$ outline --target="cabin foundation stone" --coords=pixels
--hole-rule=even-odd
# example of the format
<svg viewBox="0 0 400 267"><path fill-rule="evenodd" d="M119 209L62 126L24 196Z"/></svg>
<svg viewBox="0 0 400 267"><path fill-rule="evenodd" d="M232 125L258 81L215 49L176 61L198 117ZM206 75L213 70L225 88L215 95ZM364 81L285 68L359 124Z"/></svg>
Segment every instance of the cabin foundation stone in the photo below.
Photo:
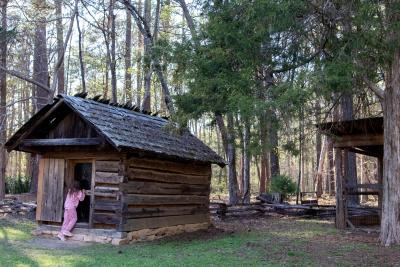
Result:
<svg viewBox="0 0 400 267"><path fill-rule="evenodd" d="M210 221L204 223L186 224L153 229L145 229L128 232L118 232L113 230L107 231L100 229L85 229L77 228L72 231L74 235L71 237L65 237L69 240L88 242L99 243L105 244L110 243L113 245L120 245L144 241L152 241L166 237L185 233L189 233L208 229L211 225ZM60 230L60 226L41 225L31 232L36 236L56 238Z"/></svg>

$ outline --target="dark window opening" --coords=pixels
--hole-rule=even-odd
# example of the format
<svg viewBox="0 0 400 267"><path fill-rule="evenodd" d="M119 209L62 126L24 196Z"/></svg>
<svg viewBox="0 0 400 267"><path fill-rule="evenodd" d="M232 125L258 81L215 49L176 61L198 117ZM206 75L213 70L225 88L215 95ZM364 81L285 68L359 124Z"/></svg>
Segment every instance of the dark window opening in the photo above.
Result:
<svg viewBox="0 0 400 267"><path fill-rule="evenodd" d="M80 184L81 188L87 190L87 191L91 190L92 168L92 164L90 163L77 163L74 168L74 180L76 180L80 182ZM78 223L88 223L89 221L90 209L90 196L86 195L85 199L78 204L77 211Z"/></svg>

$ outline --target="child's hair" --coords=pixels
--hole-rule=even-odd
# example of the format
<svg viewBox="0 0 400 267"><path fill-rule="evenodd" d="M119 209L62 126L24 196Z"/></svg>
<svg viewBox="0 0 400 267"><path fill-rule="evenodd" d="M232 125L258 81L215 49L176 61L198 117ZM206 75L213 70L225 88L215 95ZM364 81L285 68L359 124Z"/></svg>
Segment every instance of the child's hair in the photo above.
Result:
<svg viewBox="0 0 400 267"><path fill-rule="evenodd" d="M74 180L72 184L69 188L69 193L72 194L76 193L81 190L81 186L79 181L75 180Z"/></svg>

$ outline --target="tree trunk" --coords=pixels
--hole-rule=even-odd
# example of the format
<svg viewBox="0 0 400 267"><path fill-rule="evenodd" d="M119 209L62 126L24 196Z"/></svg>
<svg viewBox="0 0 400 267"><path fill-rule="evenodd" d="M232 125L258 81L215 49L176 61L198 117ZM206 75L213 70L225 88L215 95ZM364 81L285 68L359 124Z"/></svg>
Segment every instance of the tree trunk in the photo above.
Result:
<svg viewBox="0 0 400 267"><path fill-rule="evenodd" d="M65 78L64 59L63 61L64 55L64 47L63 32L62 15L63 17L62 8L62 0L56 0L55 3L57 20L56 20L57 42L57 53L58 61L63 60L62 61L61 65L58 71L57 72L57 90L58 94L63 94L65 90Z"/></svg>
<svg viewBox="0 0 400 267"><path fill-rule="evenodd" d="M45 85L49 85L49 78L48 63L47 48L46 25L46 18L41 15L46 7L46 3L45 0L36 0L34 4L35 6L35 12L37 13L37 17L34 41L34 51L33 74L33 79L37 82L41 83ZM35 86L36 102L36 111L40 110L44 106L48 103L49 99L49 92L38 86Z"/></svg>
<svg viewBox="0 0 400 267"><path fill-rule="evenodd" d="M323 182L322 184L323 169L325 156L327 149L327 145L325 139L320 150L319 159L317 160L318 164L317 167L317 171L315 175L315 190L318 198L321 197L321 196L323 192Z"/></svg>
<svg viewBox="0 0 400 267"><path fill-rule="evenodd" d="M137 33L137 38L136 59L136 105L141 108L142 84L143 80L142 76L142 72L143 68L142 61L143 42L144 42L142 33L138 30ZM141 16L142 14L142 1L138 0L137 7L138 5L138 12Z"/></svg>
<svg viewBox="0 0 400 267"><path fill-rule="evenodd" d="M45 13L42 11L47 8L45 0L37 0L34 2L35 10L36 14L37 12L37 17L34 41L34 45L33 78L36 82L49 86L49 78L48 63L47 48L46 25L46 18L41 14ZM35 110L38 111L48 103L50 95L49 92L38 86L35 86L35 94L36 106ZM37 155L32 155L30 160L31 166L31 185L30 192L36 192L37 188L38 164L39 160Z"/></svg>
<svg viewBox="0 0 400 267"><path fill-rule="evenodd" d="M6 125L7 123L7 119L6 100L7 92L6 73L4 70L0 70L0 200L3 200L5 196L5 181L7 161L7 155L4 146L7 136L7 129ZM0 64L5 70L7 63L7 7L8 1L1 1L1 17L2 31L0 37Z"/></svg>
<svg viewBox="0 0 400 267"><path fill-rule="evenodd" d="M268 122L269 143L271 148L270 153L270 174L272 179L275 177L280 175L279 151L278 148L279 143L278 142L278 123L275 111L271 111L271 120L269 124Z"/></svg>
<svg viewBox="0 0 400 267"><path fill-rule="evenodd" d="M80 26L79 19L79 15L77 14L76 18L78 33L78 41L79 57L80 67L81 79L82 91L85 92L87 91L86 87L85 70L84 62L83 57L83 35Z"/></svg>
<svg viewBox="0 0 400 267"><path fill-rule="evenodd" d="M344 170L347 183L345 186L356 187L357 185L357 174L356 157L355 153L351 152L345 152L344 157L346 169ZM341 108L342 110L342 120L353 120L353 98L351 93L345 93L342 98ZM359 196L349 196L346 203L350 206L355 206L359 204Z"/></svg>
<svg viewBox="0 0 400 267"><path fill-rule="evenodd" d="M382 214L380 240L383 245L388 246L395 244L400 244L400 159L400 70L400 47L397 46L395 50L387 76L386 87L384 93L384 130L384 138L383 181L383 191ZM400 19L400 14L396 12L390 16L392 23L399 23Z"/></svg>
<svg viewBox="0 0 400 267"><path fill-rule="evenodd" d="M246 120L244 123L243 136L243 147L244 151L243 166L243 203L248 204L250 203L250 157L251 159L250 150L250 125L249 121Z"/></svg>
<svg viewBox="0 0 400 267"><path fill-rule="evenodd" d="M222 115L216 113L216 121L220 132L224 147L228 164L228 184L229 200L229 204L234 205L238 203L238 188L236 170L236 158L235 141L234 130L233 132L234 122L232 114L227 115L227 128L225 125Z"/></svg>
<svg viewBox="0 0 400 267"><path fill-rule="evenodd" d="M116 17L114 13L115 4L115 0L110 0L110 9L111 29L111 62L110 66L111 76L111 82L112 96L111 100L114 104L118 102L117 97L117 87L116 66L116 25L115 23Z"/></svg>
<svg viewBox="0 0 400 267"><path fill-rule="evenodd" d="M326 192L329 193L330 196L334 196L335 194L335 173L334 158L334 154L333 141L329 138L327 141L327 148L328 162L328 166L326 182Z"/></svg>
<svg viewBox="0 0 400 267"><path fill-rule="evenodd" d="M149 38L144 38L144 75L145 73L144 80L144 95L142 103L142 109L148 111L150 111L151 107L151 81L152 71L151 60L152 62L151 55L151 39ZM144 20L148 26L151 22L151 0L145 0L144 3Z"/></svg>
<svg viewBox="0 0 400 267"><path fill-rule="evenodd" d="M125 92L126 100L130 103L132 103L132 74L131 69L132 61L131 57L132 51L132 20L130 12L127 7L126 10L126 22L125 43Z"/></svg>

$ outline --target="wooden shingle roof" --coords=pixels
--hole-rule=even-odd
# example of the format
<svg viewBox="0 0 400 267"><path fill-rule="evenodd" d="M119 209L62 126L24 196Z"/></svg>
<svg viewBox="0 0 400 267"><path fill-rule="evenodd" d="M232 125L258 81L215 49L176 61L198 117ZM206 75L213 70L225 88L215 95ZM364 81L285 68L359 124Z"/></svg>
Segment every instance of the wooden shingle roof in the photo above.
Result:
<svg viewBox="0 0 400 267"><path fill-rule="evenodd" d="M56 105L60 100L64 103L90 125L110 143L114 147L120 151L128 151L148 152L160 155L202 162L213 163L223 166L225 162L221 157L196 137L186 130L181 134L173 133L166 128L172 123L162 118L148 115L123 108L102 103L89 99L78 97L63 95L59 95L51 105ZM13 138L12 136L7 144L11 145ZM30 125L28 120L26 125ZM24 125L21 129L27 126Z"/></svg>

